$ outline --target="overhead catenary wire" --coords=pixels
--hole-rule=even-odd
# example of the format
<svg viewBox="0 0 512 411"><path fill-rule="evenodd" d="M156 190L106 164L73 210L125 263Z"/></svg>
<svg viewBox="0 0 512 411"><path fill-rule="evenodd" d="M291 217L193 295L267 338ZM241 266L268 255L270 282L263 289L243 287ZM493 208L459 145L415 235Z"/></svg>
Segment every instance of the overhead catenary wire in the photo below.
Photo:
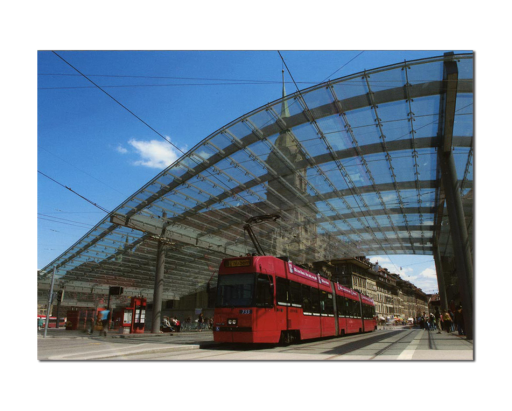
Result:
<svg viewBox="0 0 512 411"><path fill-rule="evenodd" d="M134 113L124 105L107 92L100 86L94 82L81 72L75 67L54 51L52 51L55 55L72 68L110 98L127 111L151 130L182 154L185 155L186 153L176 145L168 138L163 135ZM216 176L207 170L206 171L208 174L216 179L221 185L227 187L229 191L229 187ZM197 160L192 157L189 158L197 164L201 164Z"/></svg>
<svg viewBox="0 0 512 411"><path fill-rule="evenodd" d="M349 64L351 62L361 55L364 51L364 50L362 51L346 63L334 72L332 73L319 83L322 83L329 79L330 79L331 75L332 76Z"/></svg>
<svg viewBox="0 0 512 411"><path fill-rule="evenodd" d="M255 83L281 84L281 80L266 80L244 79L228 79L206 78L186 77L164 76L146 76L128 75L94 74L87 74L86 77L96 77L119 78L133 78L156 79L164 79L187 80L214 81L246 82ZM46 76L81 76L81 74L52 73L40 73L37 75ZM304 82L310 84L315 82Z"/></svg>
<svg viewBox="0 0 512 411"><path fill-rule="evenodd" d="M110 94L104 90L98 85L81 72L75 67L54 51L52 51L55 55L72 68L101 91L113 100L150 129L170 144L177 150L184 155L186 153L160 133L138 116L116 99Z"/></svg>
<svg viewBox="0 0 512 411"><path fill-rule="evenodd" d="M99 182L103 184L113 190L123 195L125 195L125 194L113 187L109 185L90 174L83 170L82 170L71 163L67 161L39 145L38 144L38 149L41 149L45 151L59 159L64 162L68 164L87 175Z"/></svg>
<svg viewBox="0 0 512 411"><path fill-rule="evenodd" d="M110 214L110 211L99 205L88 199L75 191L69 187L64 185L52 178L38 170L38 174L39 173L52 181L65 188L77 195L91 204L108 214Z"/></svg>

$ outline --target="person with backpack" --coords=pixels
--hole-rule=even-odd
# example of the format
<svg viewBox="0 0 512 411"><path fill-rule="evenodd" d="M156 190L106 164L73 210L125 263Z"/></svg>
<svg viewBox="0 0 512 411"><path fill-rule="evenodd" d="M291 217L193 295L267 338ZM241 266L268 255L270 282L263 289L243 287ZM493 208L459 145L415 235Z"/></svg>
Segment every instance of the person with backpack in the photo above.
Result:
<svg viewBox="0 0 512 411"><path fill-rule="evenodd" d="M441 317L438 306L437 308L436 306L434 317L436 322L437 333L440 334L441 334L442 330Z"/></svg>
<svg viewBox="0 0 512 411"><path fill-rule="evenodd" d="M451 317L448 311L449 310L444 310L443 319L444 326L448 334L449 333L451 332L451 324L452 322Z"/></svg>

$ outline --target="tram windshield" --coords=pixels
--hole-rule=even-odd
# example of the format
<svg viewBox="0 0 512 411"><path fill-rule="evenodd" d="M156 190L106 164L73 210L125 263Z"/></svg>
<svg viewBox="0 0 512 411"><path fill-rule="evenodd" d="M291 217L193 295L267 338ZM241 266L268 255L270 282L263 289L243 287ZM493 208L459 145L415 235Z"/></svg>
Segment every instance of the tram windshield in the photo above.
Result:
<svg viewBox="0 0 512 411"><path fill-rule="evenodd" d="M272 307L272 301L273 291L272 284L272 277L267 275L251 273L238 274L220 275L218 279L216 305L216 307L247 307L251 306L266 307Z"/></svg>

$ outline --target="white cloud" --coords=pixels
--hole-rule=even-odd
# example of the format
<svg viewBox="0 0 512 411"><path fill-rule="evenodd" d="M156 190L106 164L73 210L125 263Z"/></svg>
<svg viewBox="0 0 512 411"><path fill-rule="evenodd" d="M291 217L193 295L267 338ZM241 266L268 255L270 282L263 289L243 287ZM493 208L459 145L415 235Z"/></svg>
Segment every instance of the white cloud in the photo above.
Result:
<svg viewBox="0 0 512 411"><path fill-rule="evenodd" d="M378 261L379 265L383 265L383 263L389 263L391 262L389 258L384 256L373 256L369 258L372 263L376 264Z"/></svg>
<svg viewBox="0 0 512 411"><path fill-rule="evenodd" d="M116 147L116 151L117 151L122 154L126 154L128 151L128 150L120 145Z"/></svg>
<svg viewBox="0 0 512 411"><path fill-rule="evenodd" d="M419 277L427 278L432 279L436 279L437 281L437 277L436 270L431 268L428 268L424 270L419 274Z"/></svg>
<svg viewBox="0 0 512 411"><path fill-rule="evenodd" d="M167 167L179 158L181 153L168 143L164 141L156 140L146 141L131 139L128 143L135 148L136 152L140 155L141 159L134 162L133 164L152 168L163 169ZM169 137L165 138L170 141Z"/></svg>
<svg viewBox="0 0 512 411"><path fill-rule="evenodd" d="M437 292L437 277L435 268L430 267L425 269L419 273L415 272L415 267L400 267L393 263L389 257L385 256L373 256L369 258L372 263L378 262L380 266L388 269L391 273L398 274L403 280L408 281L420 288L425 292L429 293L432 292Z"/></svg>

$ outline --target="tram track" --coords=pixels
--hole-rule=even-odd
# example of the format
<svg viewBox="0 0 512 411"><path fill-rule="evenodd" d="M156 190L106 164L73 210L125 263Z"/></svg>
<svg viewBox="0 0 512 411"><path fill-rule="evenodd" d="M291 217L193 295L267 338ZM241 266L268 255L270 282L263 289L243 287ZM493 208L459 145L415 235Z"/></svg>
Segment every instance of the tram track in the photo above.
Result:
<svg viewBox="0 0 512 411"><path fill-rule="evenodd" d="M372 360L378 356L383 354L386 351L396 344L400 343L403 340L408 337L413 333L415 332L415 330L411 330L404 336L398 340L394 342L393 342L387 347L383 348L383 349L378 351L374 356L369 359Z"/></svg>
<svg viewBox="0 0 512 411"><path fill-rule="evenodd" d="M390 334L394 334L402 332L402 330L393 331L385 336L381 335L373 335L369 338L360 338L356 340L342 345L334 350L342 351L324 359L328 360L350 354L362 349L372 344L379 342L383 339L389 338ZM376 352L372 357L367 359L372 360L381 355L382 355L387 351L393 348L411 335L416 330L411 330L401 337L396 341L394 341L387 346Z"/></svg>
<svg viewBox="0 0 512 411"><path fill-rule="evenodd" d="M278 351L283 353L295 351L302 351L309 350L321 347L323 345L330 345L334 342L341 342L340 347L345 347L352 344L356 347L344 350L343 353L334 355L325 359L330 359L352 353L363 348L359 343L369 342L365 346L378 342L382 339L386 338L402 331L403 330L393 330L385 335L363 334L350 335L341 337L343 339L333 338L323 339L322 341L312 342L303 341L304 345L300 344L298 345L294 345ZM402 337L399 341L408 336L416 330L411 330L406 336ZM390 348L388 346L384 349ZM397 343L398 341L393 343Z"/></svg>
<svg viewBox="0 0 512 411"><path fill-rule="evenodd" d="M401 342L408 337L417 330L411 330L405 335L396 341L392 342L386 347L385 347L377 352L371 357L366 360L372 360L381 355L392 347ZM346 351L341 354L337 354L330 357L326 358L326 360L330 360L339 357L349 354L361 349L361 347L356 347L356 348Z"/></svg>

